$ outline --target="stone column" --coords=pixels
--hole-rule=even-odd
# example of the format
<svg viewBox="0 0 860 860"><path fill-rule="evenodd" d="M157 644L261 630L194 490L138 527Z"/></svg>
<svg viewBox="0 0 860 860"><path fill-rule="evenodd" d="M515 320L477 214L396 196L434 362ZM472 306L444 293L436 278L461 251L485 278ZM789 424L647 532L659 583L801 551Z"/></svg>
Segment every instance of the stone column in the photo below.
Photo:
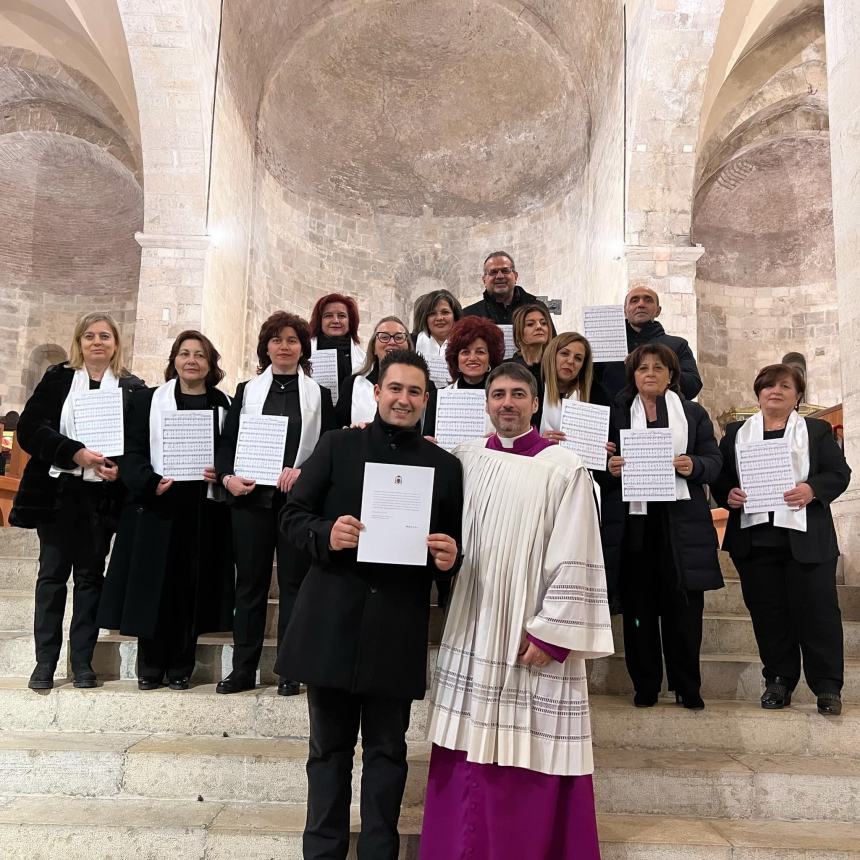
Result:
<svg viewBox="0 0 860 860"><path fill-rule="evenodd" d="M662 309L659 319L668 333L685 338L689 342L693 352L697 353L697 298L695 292L696 264L704 252L703 246L658 245L628 245L626 249L628 276L628 288L645 286L658 292Z"/></svg>
<svg viewBox="0 0 860 860"><path fill-rule="evenodd" d="M172 340L184 329L201 327L205 269L210 240L208 236L170 235L138 232L135 237L142 249L140 281L135 330L135 348L132 370L150 385L161 384Z"/></svg>
<svg viewBox="0 0 860 860"><path fill-rule="evenodd" d="M832 184L841 362L846 456L855 471L850 489L832 507L842 550L845 583L860 586L860 351L857 346L860 341L860 205L860 102L857 95L860 78L860 11L855 0L824 0L828 74Z"/></svg>

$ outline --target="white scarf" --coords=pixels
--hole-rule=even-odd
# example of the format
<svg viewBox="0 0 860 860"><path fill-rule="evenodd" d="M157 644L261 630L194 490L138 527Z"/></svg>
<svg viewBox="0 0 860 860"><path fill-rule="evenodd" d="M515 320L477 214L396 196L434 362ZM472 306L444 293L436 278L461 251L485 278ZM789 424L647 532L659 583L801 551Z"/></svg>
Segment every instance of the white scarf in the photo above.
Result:
<svg viewBox="0 0 860 860"><path fill-rule="evenodd" d="M377 404L374 394L374 384L369 381L366 376L360 375L355 377L352 394L351 413L351 424L368 423L373 421L377 411Z"/></svg>
<svg viewBox="0 0 860 860"><path fill-rule="evenodd" d="M425 332L420 332L416 339L415 351L427 360L438 357L445 357L448 340L447 339L440 345L437 341Z"/></svg>
<svg viewBox="0 0 860 860"><path fill-rule="evenodd" d="M790 414L785 428L784 439L788 441L791 452L793 472L796 483L804 482L808 477L810 465L808 428L805 421L795 410ZM806 508L792 510L786 506L774 511L774 526L806 532L807 528ZM762 413L758 412L745 421L737 433L735 444L763 441L764 425ZM740 528L745 528L769 522L768 513L748 514L742 511Z"/></svg>
<svg viewBox="0 0 860 860"><path fill-rule="evenodd" d="M69 392L63 404L60 417L59 432L64 436L77 441L74 413L74 402L78 396L89 391L90 376L85 367L75 371ZM103 480L96 472L95 468L88 468L84 470L79 466L69 469L62 469L53 465L49 468L49 476L56 478L63 474L69 474L82 477L84 481L99 482ZM100 390L116 389L119 385L119 381L114 375L110 367L106 367L100 385Z"/></svg>
<svg viewBox="0 0 860 860"><path fill-rule="evenodd" d="M162 417L164 413L177 411L175 390L177 382L177 377L158 387L154 392L150 407L149 422L150 456L150 464L156 474L163 476L163 438ZM223 426L227 411L222 407L218 407L219 430L223 430ZM210 483L207 489L207 498L216 499L217 489Z"/></svg>
<svg viewBox="0 0 860 860"><path fill-rule="evenodd" d="M319 439L321 428L321 399L320 386L303 372L302 367L297 366L299 399L302 422L298 450L292 468L299 468L312 453ZM273 370L270 364L262 373L247 382L243 394L241 414L261 415L264 404L273 383Z"/></svg>
<svg viewBox="0 0 860 860"><path fill-rule="evenodd" d="M547 430L557 431L561 431L561 427L564 399L579 401L579 393L578 389L573 389L567 397L563 398L554 403L546 399L544 402L540 430L542 436Z"/></svg>
<svg viewBox="0 0 860 860"><path fill-rule="evenodd" d="M366 356L365 351L351 339L350 342L350 347L351 369L354 374L364 363ZM317 337L311 338L311 350L312 354L317 351Z"/></svg>
<svg viewBox="0 0 860 860"><path fill-rule="evenodd" d="M688 442L688 424L680 397L670 390L666 390L664 397L667 407L669 427L672 436L674 456L679 456L686 453ZM647 415L641 398L638 393L631 406L631 429L647 429ZM675 490L676 500L690 500L690 494L686 479L675 473ZM629 502L629 512L633 515L647 515L647 502Z"/></svg>

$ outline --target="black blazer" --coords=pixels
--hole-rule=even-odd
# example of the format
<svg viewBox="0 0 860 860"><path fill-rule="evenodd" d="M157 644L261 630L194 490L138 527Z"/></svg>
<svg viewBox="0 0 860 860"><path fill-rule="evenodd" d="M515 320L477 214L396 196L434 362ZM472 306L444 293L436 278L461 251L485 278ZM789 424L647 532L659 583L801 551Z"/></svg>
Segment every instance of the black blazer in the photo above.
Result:
<svg viewBox="0 0 860 860"><path fill-rule="evenodd" d="M833 436L831 425L821 419L805 418L809 437L810 470L807 481L816 496L807 508L807 532L787 529L792 557L800 563L818 563L835 558L840 554L829 505L846 490L850 480L851 470ZM723 467L717 480L712 483L711 492L720 506L727 507L728 492L740 485L735 458L735 442L737 434L743 422L731 422L719 446L723 456ZM739 559L747 557L752 547L750 529L740 529L742 509L729 509L729 516L722 548Z"/></svg>
<svg viewBox="0 0 860 860"><path fill-rule="evenodd" d="M75 371L65 363L49 367L26 404L19 420L17 438L20 445L31 457L25 468L10 516L10 524L28 529L53 521L57 503L58 480L48 475L51 465L65 469L75 468L74 455L85 446L82 442L68 438L59 432L61 410L70 390ZM118 481L101 483L102 500L101 513L107 516L117 516L124 492L122 485ZM127 408L130 392L145 388L143 381L131 374L118 379Z"/></svg>
<svg viewBox="0 0 860 860"><path fill-rule="evenodd" d="M720 473L722 458L714 434L713 425L705 409L697 403L682 399L682 404L688 425L688 439L686 453L693 461L693 472L686 478L690 494L689 500L664 503L668 515L667 519L674 560L684 588L693 591L721 589L724 584L719 564L717 536L703 486L712 483ZM619 404L614 413L614 419L611 423L610 435L620 451L620 429L630 429L630 408ZM663 426L669 426L664 398L658 398L658 416L663 418ZM628 513L624 520L625 535L631 517ZM635 569L627 575L636 576ZM620 485L620 479L614 479Z"/></svg>
<svg viewBox="0 0 860 860"><path fill-rule="evenodd" d="M403 699L422 699L425 693L430 591L434 578L454 576L462 560L460 556L451 570L441 574L428 554L425 567L358 563L355 550L329 551L329 538L333 523L341 515L360 517L365 462L378 462L431 467L435 468L430 531L448 534L460 544L463 495L461 463L453 456L411 430L392 432L378 417L366 429L336 430L325 435L305 465L281 513L281 526L291 543L311 556L313 563L301 586L281 648L276 668L279 674L315 685Z"/></svg>

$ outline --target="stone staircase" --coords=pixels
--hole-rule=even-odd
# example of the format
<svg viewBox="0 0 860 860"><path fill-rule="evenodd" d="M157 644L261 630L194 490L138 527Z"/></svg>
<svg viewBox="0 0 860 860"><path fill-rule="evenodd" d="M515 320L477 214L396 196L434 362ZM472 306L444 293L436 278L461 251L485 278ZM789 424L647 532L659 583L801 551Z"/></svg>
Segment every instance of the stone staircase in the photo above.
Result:
<svg viewBox="0 0 860 860"><path fill-rule="evenodd" d="M95 666L106 683L96 690L77 690L59 679L54 691L36 694L25 687L34 660L31 627L36 548L34 533L0 528L0 857L5 858L267 858L300 858L304 815L307 720L305 697L279 698L271 687L227 697L214 694L214 683L230 660L229 636L207 636L199 648L200 662L192 690L139 692L134 679L135 642L110 634L99 641ZM688 713L667 699L651 710L633 709L622 656L595 662L590 670L596 767L595 782L603 860L747 859L756 860L860 858L860 708L848 703L840 719L819 717L805 688L796 705L780 713L760 710L760 665L736 580L721 592L707 596L703 663L705 711ZM401 823L404 859L416 857L429 749L425 740L426 704L415 703L410 731L410 771ZM860 587L840 586L848 656L845 701L860 703ZM262 679L271 681L274 643L269 640L264 653ZM270 630L274 631L275 603L270 610Z"/></svg>

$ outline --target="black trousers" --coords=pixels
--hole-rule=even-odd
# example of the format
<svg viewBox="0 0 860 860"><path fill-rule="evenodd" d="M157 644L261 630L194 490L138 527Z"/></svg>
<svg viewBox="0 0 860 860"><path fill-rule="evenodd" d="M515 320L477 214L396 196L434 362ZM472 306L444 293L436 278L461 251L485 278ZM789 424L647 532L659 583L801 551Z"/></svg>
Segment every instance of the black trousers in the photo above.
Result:
<svg viewBox="0 0 860 860"><path fill-rule="evenodd" d="M199 529L189 522L183 530L177 527L172 529L167 568L154 638L138 638L138 678L160 680L166 675L169 680L190 678L195 668L197 639L196 630L196 606L198 565Z"/></svg>
<svg viewBox="0 0 860 860"><path fill-rule="evenodd" d="M356 694L330 688L308 687L308 699L310 722L309 756L307 766L308 788L307 818L303 841L304 860L342 860L347 857L349 845L349 819L354 751L360 726L362 735L361 828L357 848L358 860L396 860L399 850L398 820L407 777L406 736L410 718L411 700Z"/></svg>
<svg viewBox="0 0 860 860"><path fill-rule="evenodd" d="M292 546L278 527L278 516L281 505L277 502L271 507L234 507L231 512L236 573L236 590L235 597L233 671L252 676L258 668L264 639L268 601L275 552L277 552L277 577L279 588L279 612L277 634L279 648L301 584L310 566L309 557Z"/></svg>
<svg viewBox="0 0 860 860"><path fill-rule="evenodd" d="M625 545L622 563L621 588L625 660L628 671L636 691L644 695L657 695L662 687L664 657L669 688L684 696L699 695L701 684L699 656L701 647L704 592L686 590L681 585L668 536L658 510L646 516L643 544L634 551Z"/></svg>
<svg viewBox="0 0 860 860"><path fill-rule="evenodd" d="M100 482L87 482L73 476L61 476L58 480L58 507L54 522L37 526L40 543L39 566L35 591L34 633L37 661L57 664L63 639L62 626L67 594L67 582L71 573L74 582L72 615L70 630L70 657L73 668L83 667L91 662L98 635L96 617L104 579L105 563L114 529L113 522L104 519L98 514L104 488Z"/></svg>
<svg viewBox="0 0 860 860"><path fill-rule="evenodd" d="M840 692L843 684L844 666L843 633L835 578L836 558L817 564L803 564L794 560L788 547L754 547L748 557L732 559L739 573L744 601L750 613L766 682L778 676L788 679L793 689L800 677L801 660L807 683L814 693Z"/></svg>

